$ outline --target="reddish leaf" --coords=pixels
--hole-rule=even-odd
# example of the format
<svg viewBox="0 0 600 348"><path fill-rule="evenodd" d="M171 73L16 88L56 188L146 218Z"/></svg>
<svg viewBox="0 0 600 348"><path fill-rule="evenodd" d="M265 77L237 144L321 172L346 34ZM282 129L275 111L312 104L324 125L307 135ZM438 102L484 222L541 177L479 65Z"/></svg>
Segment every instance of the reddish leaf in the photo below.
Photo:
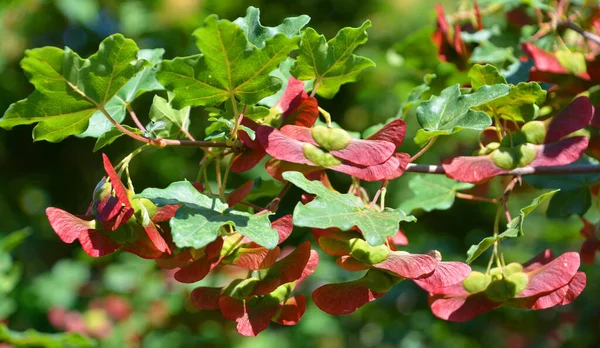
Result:
<svg viewBox="0 0 600 348"><path fill-rule="evenodd" d="M280 253L279 247L275 247L275 249L271 250L258 246L254 247L241 247L237 249L231 262L231 264L248 270L257 270L270 268L277 260Z"/></svg>
<svg viewBox="0 0 600 348"><path fill-rule="evenodd" d="M538 268L528 271L529 280L526 288L515 297L517 298L526 298L557 290L569 283L576 273L580 263L579 254L574 252L568 252Z"/></svg>
<svg viewBox="0 0 600 348"><path fill-rule="evenodd" d="M201 310L215 310L219 309L219 297L221 296L222 288L208 287L198 287L191 292L190 297L192 304L197 308Z"/></svg>
<svg viewBox="0 0 600 348"><path fill-rule="evenodd" d="M558 141L562 138L589 125L592 119L594 112L594 108L591 104L589 98L583 96L575 99L564 109L554 116L548 128L544 143L550 143Z"/></svg>
<svg viewBox="0 0 600 348"><path fill-rule="evenodd" d="M424 277L418 279L414 279L414 282L426 291L434 293L439 289L451 286L461 282L471 273L471 269L467 264L459 262L439 262L435 270L430 274Z"/></svg>
<svg viewBox="0 0 600 348"><path fill-rule="evenodd" d="M151 220L152 222L156 223L165 222L171 219L175 214L180 205L164 205L166 206L159 207L154 215Z"/></svg>
<svg viewBox="0 0 600 348"><path fill-rule="evenodd" d="M372 267L359 261L349 255L343 255L345 256L341 256L336 259L336 264L343 269L347 271L353 272L367 270L371 268Z"/></svg>
<svg viewBox="0 0 600 348"><path fill-rule="evenodd" d="M245 198L250 192L254 186L254 180L249 180L237 188L228 195L227 200L229 207L233 207L234 206Z"/></svg>
<svg viewBox="0 0 600 348"><path fill-rule="evenodd" d="M107 255L114 252L118 249L120 245L113 241L106 235L102 231L96 230L88 230L80 234L79 239L83 250L89 255L93 257L98 257Z"/></svg>
<svg viewBox="0 0 600 348"><path fill-rule="evenodd" d="M510 171L502 168L495 165L491 158L491 154L484 156L462 156L453 158L443 163L443 167L448 177L452 179L464 182L479 183L491 178Z"/></svg>
<svg viewBox="0 0 600 348"><path fill-rule="evenodd" d="M108 158L105 154L102 154L103 160L104 168L110 180L112 188L116 197L117 197L120 203L128 207L131 207L126 189Z"/></svg>
<svg viewBox="0 0 600 348"><path fill-rule="evenodd" d="M314 250L311 249L310 252L309 260L307 261L306 265L303 270L301 275L296 282L296 286L297 286L307 277L313 273L316 269L318 265L319 260L318 253Z"/></svg>
<svg viewBox="0 0 600 348"><path fill-rule="evenodd" d="M318 288L313 292L312 297L315 304L322 310L327 313L334 315L350 314L365 304L383 296L386 292L377 292L369 289L363 280L365 278L357 280L343 283L329 284Z"/></svg>
<svg viewBox="0 0 600 348"><path fill-rule="evenodd" d="M306 299L304 295L296 295L285 302L281 307L279 311L276 315L274 319L278 324L290 326L295 325L299 322L301 318L304 314L306 309Z"/></svg>
<svg viewBox="0 0 600 348"><path fill-rule="evenodd" d="M81 234L86 232L89 230L94 228L93 217L88 216L78 217L58 208L48 207L46 210L46 214L53 229L63 242L68 243L73 243Z"/></svg>
<svg viewBox="0 0 600 348"><path fill-rule="evenodd" d="M274 264L264 278L257 282L253 290L252 295L257 296L270 294L273 291L280 285L296 281L301 278L311 256L311 247L310 242L306 241L299 245L295 250L285 257Z"/></svg>
<svg viewBox="0 0 600 348"><path fill-rule="evenodd" d="M393 236L391 237L387 237L388 242L393 246L406 246L410 243L409 242L407 237L401 229L399 229L397 233Z"/></svg>
<svg viewBox="0 0 600 348"><path fill-rule="evenodd" d="M302 173L306 176L314 172L320 171L324 168L321 167L303 164L300 164L282 161L275 158L273 158L266 162L265 167L266 171L275 179L281 181L285 181L282 176L282 173L288 171L297 171Z"/></svg>
<svg viewBox="0 0 600 348"><path fill-rule="evenodd" d="M460 291L453 294L437 295L431 296L429 300L432 312L436 317L453 322L462 322L470 320L481 314L491 310L499 306L501 304L490 301L483 293L479 293L470 295L462 288L462 283L452 287Z"/></svg>
<svg viewBox="0 0 600 348"><path fill-rule="evenodd" d="M156 262L159 267L163 269L172 269L176 268L183 267L187 264L194 261L189 249L186 249L174 255L162 255L160 258L156 259Z"/></svg>
<svg viewBox="0 0 600 348"><path fill-rule="evenodd" d="M566 285L546 295L537 298L534 303L530 308L536 310L550 308L559 305L567 305L576 299L584 289L586 285L586 275L582 272L577 272L570 282Z"/></svg>
<svg viewBox="0 0 600 348"><path fill-rule="evenodd" d="M543 145L535 145L537 153L535 160L528 165L532 167L547 166L559 166L569 164L580 158L584 153L588 145L588 138L584 136L578 136L576 137L568 138L557 142Z"/></svg>
<svg viewBox="0 0 600 348"><path fill-rule="evenodd" d="M292 124L307 127L312 127L318 118L319 113L317 101L314 97L310 97L305 91L303 82L292 77L290 77L285 90L279 101L272 107L282 114L282 124Z"/></svg>
<svg viewBox="0 0 600 348"><path fill-rule="evenodd" d="M277 159L289 162L301 164L311 165L315 165L305 157L304 153L303 142L290 137L274 128L266 126L259 126L256 134L257 138L267 153ZM284 126L288 128L292 126Z"/></svg>
<svg viewBox="0 0 600 348"><path fill-rule="evenodd" d="M266 329L274 316L275 316L281 307L281 305L272 301L261 301L261 299L254 299L255 304L251 305L248 301L240 301L227 296L221 296L219 300L219 306L225 318L236 321L237 325L236 329L241 334L245 336L255 336Z"/></svg>
<svg viewBox="0 0 600 348"><path fill-rule="evenodd" d="M193 283L202 279L215 267L219 264L219 255L223 245L223 239L219 237L204 248L204 255L197 260L181 268L174 274L174 278L178 281L184 283Z"/></svg>
<svg viewBox="0 0 600 348"><path fill-rule="evenodd" d="M245 131L238 132L238 136L244 145L244 147L241 153L237 153L232 160L231 171L237 173L243 172L251 169L259 163L264 157L267 154L261 144L256 140L252 140ZM247 118L243 118L241 124L255 131L256 131L259 126L257 123Z"/></svg>
<svg viewBox="0 0 600 348"><path fill-rule="evenodd" d="M293 222L291 214L287 214L271 223L271 227L278 231L279 239L278 244L280 244L286 240L292 232L293 228Z"/></svg>
<svg viewBox="0 0 600 348"><path fill-rule="evenodd" d="M171 250L162 236L154 224L154 223L150 222L144 229L152 242L156 249L163 253L171 254Z"/></svg>
<svg viewBox="0 0 600 348"><path fill-rule="evenodd" d="M371 266L374 268L390 272L404 278L415 279L431 273L435 270L438 263L433 257L423 254L410 254L405 252L391 251L388 256L387 259L382 262Z"/></svg>
<svg viewBox="0 0 600 348"><path fill-rule="evenodd" d="M552 251L549 249L547 249L542 252L530 260L523 264L523 272L527 273L539 268L555 259Z"/></svg>

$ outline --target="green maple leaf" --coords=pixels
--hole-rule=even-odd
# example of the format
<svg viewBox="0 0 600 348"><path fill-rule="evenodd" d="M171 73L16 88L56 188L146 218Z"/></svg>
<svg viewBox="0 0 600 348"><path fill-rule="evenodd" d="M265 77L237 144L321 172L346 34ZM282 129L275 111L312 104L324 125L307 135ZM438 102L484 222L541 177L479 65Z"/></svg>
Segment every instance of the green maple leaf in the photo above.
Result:
<svg viewBox="0 0 600 348"><path fill-rule="evenodd" d="M507 229L496 236L487 237L477 244L471 246L467 252L467 263L471 263L490 247L497 241L502 241L508 238L514 238L522 236L524 234L523 229L523 224L526 216L527 216L544 201L545 201L561 190L555 190L543 194L533 199L531 203L525 207L521 208L518 216L512 219L507 225Z"/></svg>
<svg viewBox="0 0 600 348"><path fill-rule="evenodd" d="M407 185L415 196L402 203L401 208L405 211L409 213L417 209L422 209L428 212L436 209L441 210L449 209L453 205L457 191L471 188L475 185L468 183L462 183L448 178L442 175L419 175L411 178Z"/></svg>
<svg viewBox="0 0 600 348"><path fill-rule="evenodd" d="M297 203L293 213L294 224L298 226L316 228L326 228L335 227L345 231L357 226L362 232L367 242L372 245L378 245L383 244L388 236L392 236L397 233L400 221L416 221L415 217L411 215L406 215L402 210L386 208L382 211L370 209L364 205L361 199L351 194L343 194L329 190L320 181L310 181L298 172L284 172L283 177L308 193L318 195L315 199L307 204Z"/></svg>
<svg viewBox="0 0 600 348"><path fill-rule="evenodd" d="M366 29L371 26L371 22L367 20L358 28L342 28L335 37L327 42L324 36L318 34L313 28L308 28L302 31L300 51L296 61L291 70L292 75L301 80L315 79L315 86L319 86L316 93L325 98L331 98L338 92L341 85L350 82L356 81L359 73L366 68L375 66L374 62L367 58L353 54L354 50L359 46L365 43L368 39Z"/></svg>
<svg viewBox="0 0 600 348"><path fill-rule="evenodd" d="M431 139L437 136L444 135L450 135L464 129L482 130L491 125L491 118L484 112L470 109L506 95L509 93L509 86L505 84L499 84L492 86L483 86L473 93L461 96L460 87L458 84L447 88L442 91L440 96L433 96L427 101L422 103L417 109L417 119L422 128L418 130L415 138L415 142L420 145L424 145Z"/></svg>
<svg viewBox="0 0 600 348"><path fill-rule="evenodd" d="M148 188L135 197L147 198L157 205L162 206L169 204L181 204L174 217L170 220L173 241L179 248L190 247L198 249L204 247L222 234L222 226L229 225L234 227L236 231L264 247L272 249L278 244L278 231L270 227L269 214L255 215L230 209L227 204L216 198L201 193L187 181L173 182L166 189Z"/></svg>
<svg viewBox="0 0 600 348"><path fill-rule="evenodd" d="M138 97L146 92L164 89L162 85L157 81L155 75L157 66L162 60L164 49L144 49L137 52L138 61L147 61L152 64L146 67L126 83L111 100L107 102L105 108L114 120L120 123L126 118L127 111L126 105L132 102ZM105 116L101 111L96 111L90 119L88 127L84 133L78 135L78 137L93 137L97 138L109 131L115 129L113 125Z"/></svg>
<svg viewBox="0 0 600 348"><path fill-rule="evenodd" d="M546 93L537 82L521 82L516 85L510 85L510 90L508 95L490 101L474 108L474 109L486 112L491 117L498 117L509 120L521 122L533 120L537 114L537 108L535 104L540 104L545 101ZM470 70L469 75L473 89L477 91L480 87L500 84L506 84L506 80L493 65L476 65Z"/></svg>
<svg viewBox="0 0 600 348"><path fill-rule="evenodd" d="M124 135L122 131L114 127L113 128L99 136L93 148L93 152L96 152L106 146L111 144L117 139ZM126 129L130 131L135 134L142 135L144 134L137 128L132 127L127 125L121 125Z"/></svg>
<svg viewBox="0 0 600 348"><path fill-rule="evenodd" d="M282 33L291 38L299 35L300 30L310 21L310 17L306 15L302 15L297 17L289 17L283 20L283 23L275 27L266 27L261 25L260 20L260 9L251 6L246 9L246 16L236 19L233 23L237 24L245 33L249 42L259 48L264 48L266 40L273 37L278 34Z"/></svg>
<svg viewBox="0 0 600 348"><path fill-rule="evenodd" d="M157 74L158 80L169 90L176 93L171 105L178 109L187 106L207 106L216 105L235 97L244 104L255 104L262 99L277 92L282 84L281 80L268 74L278 67L281 62L285 60L290 52L298 47L299 37L288 38L285 34L278 34L265 40L265 47L260 49L249 43L242 28L228 20L219 20L216 15L207 16L203 26L194 32L197 44L202 54L163 61Z"/></svg>
<svg viewBox="0 0 600 348"><path fill-rule="evenodd" d="M54 47L46 47L27 50L21 64L30 81L37 89L25 99L12 104L0 120L0 127L8 129L18 125L38 123L33 132L33 139L58 142L71 135L81 134L87 129L90 118L96 112L104 108L119 91L138 73L149 63L137 57L138 49L134 41L125 38L121 35L115 34L103 40L97 53L84 60L68 48L64 50Z"/></svg>
<svg viewBox="0 0 600 348"><path fill-rule="evenodd" d="M184 135L184 131L188 131L190 120L189 121L190 107L185 107L179 110L173 108L169 101L159 96L155 96L149 114L150 119L154 122L154 126L160 123L162 124L160 130L155 131L155 136L159 137L174 138L180 137Z"/></svg>

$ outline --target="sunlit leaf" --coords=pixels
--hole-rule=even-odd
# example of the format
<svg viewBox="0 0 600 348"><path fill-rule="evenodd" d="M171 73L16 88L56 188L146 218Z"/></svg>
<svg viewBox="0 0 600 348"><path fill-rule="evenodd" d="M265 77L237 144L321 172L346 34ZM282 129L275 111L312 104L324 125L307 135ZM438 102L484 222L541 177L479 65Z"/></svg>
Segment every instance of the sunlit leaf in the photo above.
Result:
<svg viewBox="0 0 600 348"><path fill-rule="evenodd" d="M420 145L426 144L431 138L442 135L450 135L464 129L482 130L491 125L491 119L486 113L479 111L472 110L471 108L481 105L490 101L504 96L509 93L509 86L504 84L500 84L492 86L483 86L471 94L461 95L460 86L457 84L447 88L442 91L440 96L433 96L427 101L422 103L417 109L417 118L422 128L418 130L415 138L415 142Z"/></svg>
<svg viewBox="0 0 600 348"><path fill-rule="evenodd" d="M337 227L343 230L348 230L356 226L361 230L368 243L372 245L384 244L386 237L396 235L401 221L415 221L414 216L408 215L401 210L397 209L386 208L382 211L371 209L364 205L361 199L351 194L342 194L330 190L318 181L310 181L298 172L284 172L283 177L308 193L318 195L315 199L307 204L298 203L294 209L293 218L295 225L304 227L321 228Z"/></svg>
<svg viewBox="0 0 600 348"><path fill-rule="evenodd" d="M417 209L422 209L428 212L436 209L441 210L449 209L453 205L457 191L472 188L473 184L459 182L448 178L442 175L419 175L410 178L408 185L414 196L401 204L400 208L409 213Z"/></svg>
<svg viewBox="0 0 600 348"><path fill-rule="evenodd" d="M291 69L292 75L298 79L303 80L315 79L315 86L317 86L317 94L325 98L332 98L338 91L341 85L347 83L355 81L362 70L375 65L370 59L353 54L354 50L367 41L366 29L371 26L371 22L367 20L358 28L342 28L333 39L327 41L323 35L319 35L314 29L308 28L302 31L302 40L300 44L300 52L294 65Z"/></svg>
<svg viewBox="0 0 600 348"><path fill-rule="evenodd" d="M36 89L28 98L12 104L0 120L0 127L9 129L17 125L38 123L33 132L34 139L58 142L70 135L80 134L86 130L91 116L110 101L133 76L143 69L149 62L136 60L138 49L135 42L116 34L105 39L100 45L98 52L86 59L82 59L74 52L68 48L64 50L54 47L44 47L26 51L26 56L20 63Z"/></svg>
<svg viewBox="0 0 600 348"><path fill-rule="evenodd" d="M228 20L219 20L214 14L205 19L204 24L194 32L197 45L202 54L163 61L157 74L158 80L169 90L176 93L171 105L176 108L201 105L205 106L216 105L234 97L246 104L254 104L264 98L277 92L283 83L279 79L268 74L287 58L290 52L298 47L299 37L288 38L285 34L278 34L265 40L264 48L260 49L253 45L250 45L242 28Z"/></svg>
<svg viewBox="0 0 600 348"><path fill-rule="evenodd" d="M181 248L186 247L201 248L213 241L222 233L222 226L231 225L236 231L252 240L258 244L272 250L278 243L278 231L270 227L269 214L255 215L230 209L227 204L214 197L211 197L200 192L188 181L173 182L166 189L147 188L136 197L147 198L160 207L169 204L182 204L170 222L174 244Z"/></svg>

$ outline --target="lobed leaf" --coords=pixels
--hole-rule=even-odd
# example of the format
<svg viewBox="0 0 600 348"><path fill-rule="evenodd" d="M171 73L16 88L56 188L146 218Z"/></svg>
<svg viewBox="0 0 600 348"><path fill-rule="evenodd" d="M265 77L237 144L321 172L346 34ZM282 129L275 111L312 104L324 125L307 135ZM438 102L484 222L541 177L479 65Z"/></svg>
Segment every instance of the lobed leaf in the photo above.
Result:
<svg viewBox="0 0 600 348"><path fill-rule="evenodd" d="M277 92L282 84L279 78L268 75L274 70L287 58L289 53L298 47L299 37L290 38L281 33L265 40L263 49L249 44L244 30L234 23L226 20L219 20L217 16L211 15L205 19L203 26L195 31L196 43L202 54L163 61L157 73L158 80L169 90L176 94L172 102L173 107L180 108L187 106L208 106L217 105L234 97L245 104L255 104L262 99Z"/></svg>
<svg viewBox="0 0 600 348"><path fill-rule="evenodd" d="M471 188L475 185L468 183L462 183L440 175L418 175L411 178L408 183L409 188L415 196L402 203L401 208L405 211L409 213L417 209L422 209L428 212L435 210L443 210L448 209L453 205L457 191Z"/></svg>
<svg viewBox="0 0 600 348"><path fill-rule="evenodd" d="M68 48L64 50L54 47L46 47L27 50L21 65L36 90L28 97L11 105L0 120L0 127L7 129L20 125L38 123L33 132L33 139L58 142L71 135L81 134L87 129L92 115L106 106L117 93L138 73L150 63L137 59L138 49L134 41L125 38L119 34L114 34L101 42L98 52L84 60Z"/></svg>
<svg viewBox="0 0 600 348"><path fill-rule="evenodd" d="M396 235L401 221L415 221L414 216L405 214L402 210L386 208L382 211L370 209L364 205L361 199L351 194L343 194L330 190L318 181L309 181L299 172L285 172L282 177L308 193L318 195L315 199L305 205L298 203L294 209L293 220L297 226L323 229L333 227L346 231L356 226L361 230L367 242L372 245L380 245L386 241L386 237Z"/></svg>
<svg viewBox="0 0 600 348"><path fill-rule="evenodd" d="M222 234L221 229L225 224L234 227L236 231L262 246L269 249L274 249L278 242L278 231L272 228L267 214L257 216L244 212L229 209L228 205L217 198L206 195L200 192L188 181L173 182L165 189L148 188L133 198L147 198L157 205L162 206L172 204L178 204L182 205L176 212L174 217L170 220L173 241L179 248L190 247L198 249L204 247Z"/></svg>
<svg viewBox="0 0 600 348"><path fill-rule="evenodd" d="M366 68L375 66L374 62L367 58L353 54L354 50L367 41L366 29L371 26L371 22L367 20L358 28L342 28L333 39L327 41L323 35L319 35L314 29L308 28L302 31L300 51L296 61L290 70L293 76L301 80L315 79L316 93L325 98L331 98L338 92L341 85L347 83L356 81L359 73Z"/></svg>
<svg viewBox="0 0 600 348"><path fill-rule="evenodd" d="M492 86L483 86L471 94L461 95L459 84L447 88L442 91L440 96L433 96L427 101L422 103L417 109L417 119L421 126L415 137L415 142L421 146L427 143L431 139L437 136L444 135L450 135L464 129L482 130L491 125L491 118L484 112L472 110L471 108L484 104L490 101L504 96L509 93L509 86L504 84L500 84Z"/></svg>

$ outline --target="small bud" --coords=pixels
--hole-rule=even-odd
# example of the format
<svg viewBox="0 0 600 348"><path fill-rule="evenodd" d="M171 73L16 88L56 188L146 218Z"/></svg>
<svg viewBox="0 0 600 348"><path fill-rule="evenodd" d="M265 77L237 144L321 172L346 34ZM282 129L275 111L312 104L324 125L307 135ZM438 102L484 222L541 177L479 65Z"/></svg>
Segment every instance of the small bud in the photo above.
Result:
<svg viewBox="0 0 600 348"><path fill-rule="evenodd" d="M534 144L522 144L515 148L502 147L496 150L492 154L492 159L494 163L499 167L505 169L514 169L519 167L523 167L527 165L535 160L537 153Z"/></svg>
<svg viewBox="0 0 600 348"><path fill-rule="evenodd" d="M337 128L330 128L323 126L316 126L311 129L311 133L313 138L320 146L329 151L334 150L340 150L346 148L349 143L351 142L352 138L345 130Z"/></svg>

